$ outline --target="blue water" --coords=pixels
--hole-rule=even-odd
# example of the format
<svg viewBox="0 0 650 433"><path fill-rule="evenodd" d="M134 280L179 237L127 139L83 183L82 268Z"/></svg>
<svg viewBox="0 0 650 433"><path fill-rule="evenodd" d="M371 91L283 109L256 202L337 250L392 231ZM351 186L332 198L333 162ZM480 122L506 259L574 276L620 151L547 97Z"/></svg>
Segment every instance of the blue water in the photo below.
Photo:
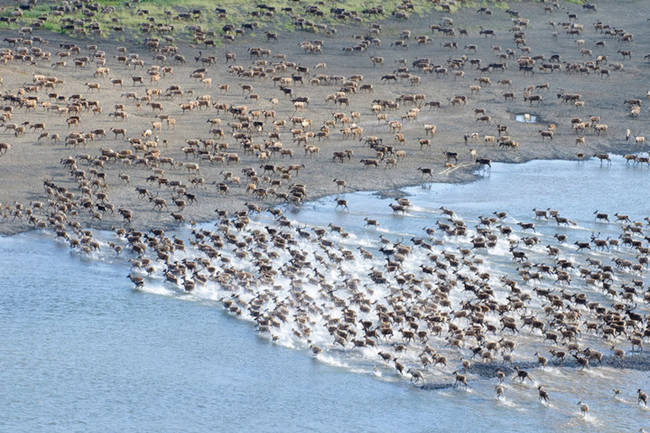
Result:
<svg viewBox="0 0 650 433"><path fill-rule="evenodd" d="M532 372L536 379L546 384L552 397L551 408L539 404L533 385L508 385L506 402L495 401L492 381L476 380L468 390L424 391L393 377L376 378L369 369L355 371L341 363L316 361L306 350L291 350L258 336L252 323L229 317L217 303L204 298L176 293L170 297L131 289L126 261L109 257L82 258L46 233L35 232L0 238L0 406L0 432L111 432L118 431L149 432L443 432L636 431L650 427L650 412L634 404L635 388L650 390L650 380L645 372L600 369L582 372L553 369ZM496 165L481 180L465 185L434 185L407 189L412 203L424 210L405 216L394 216L386 204L391 201L364 192L348 196L350 212L336 210L330 197L288 213L294 220L324 225L332 221L361 236L369 231L362 228L363 216L376 217L390 236L421 234L421 228L434 222L433 210L444 204L468 220L503 209L516 219L532 221L531 208L555 207L582 225L593 227L593 211L624 212L637 219L650 215L650 204L646 200L650 184L650 171L645 167L627 167L619 157L608 169L595 162L537 161L520 165ZM592 415L584 420L577 412L577 399L589 401ZM609 393L614 386L623 390L625 401L614 401ZM555 223L541 223L540 233L555 232ZM593 230L608 232L607 225L596 225ZM578 231L575 236L587 238L590 231Z"/></svg>
<svg viewBox="0 0 650 433"><path fill-rule="evenodd" d="M0 305L0 369L2 377L0 432L112 432L116 431L151 432L208 432L351 431L374 432L407 431L411 432L474 431L486 414L477 409L483 404L492 413L492 404L464 391L457 396L462 401L454 402L438 393L422 391L405 384L388 383L320 363L301 352L279 347L257 337L251 325L229 317L213 304L150 295L131 290L123 268L82 259L36 233L0 238L3 265L0 271L2 298ZM507 422L494 420L493 428L508 432ZM475 407L471 412L464 411L464 403Z"/></svg>
<svg viewBox="0 0 650 433"><path fill-rule="evenodd" d="M615 212L626 213L632 218L641 219L650 215L650 203L647 192L650 187L650 168L646 165L626 165L622 157L612 156L613 165L601 164L596 160L576 161L539 160L521 164L493 164L492 169L481 171L482 175L474 182L463 184L428 184L421 186L405 188L404 193L414 205L435 209L441 206L451 209L463 217L475 218L479 215L490 216L493 211L505 211L519 220L533 221L533 208L544 209L549 207L559 210L562 215L587 223L594 222L593 211L609 212L611 221ZM329 198L316 201L313 205L297 208L293 216L303 221L317 221L325 219L322 214L329 211L340 222L346 222L350 217L358 216L357 221L362 223L364 215L379 218L393 229L406 227L410 221L392 213L388 206L393 200L371 200L377 193L365 192L341 195L352 203L349 213L335 208L335 202ZM355 207L355 196L366 198Z"/></svg>

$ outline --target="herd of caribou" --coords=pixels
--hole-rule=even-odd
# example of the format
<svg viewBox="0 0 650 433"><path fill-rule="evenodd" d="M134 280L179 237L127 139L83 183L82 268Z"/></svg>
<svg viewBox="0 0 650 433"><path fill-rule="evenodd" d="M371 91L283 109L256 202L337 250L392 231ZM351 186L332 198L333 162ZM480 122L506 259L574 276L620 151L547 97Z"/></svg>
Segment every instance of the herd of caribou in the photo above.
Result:
<svg viewBox="0 0 650 433"><path fill-rule="evenodd" d="M489 170L494 155L524 151L539 133L540 145L567 144L585 147L575 157L590 157L588 140L617 140L601 114L582 114L594 101L554 83L577 79L605 81L625 72L625 61L638 60L633 33L597 20L590 27L579 23L577 12L548 23L548 38L572 40L576 48L568 55L537 52L528 44L527 31L534 24L515 10L477 9L486 27L495 16L507 14L509 28L463 28L445 13L422 34L406 27L413 4L405 0L387 17L382 6L355 13L340 7L326 11L323 2L281 9L261 4L253 17L289 16L297 30L322 35L282 49L282 35L268 30L256 46L243 46L256 23L222 27L222 49L216 32L190 26L193 46L202 48L192 59L171 35L175 20L186 24L206 13L227 16L226 9L170 14L168 22L144 21L139 31L147 35L140 50L76 41L50 42L37 26L23 27L0 48L1 70L29 69L32 79L10 88L6 78L2 92L0 166L12 163L13 154L36 154L47 145L60 167L56 175L42 180L41 200L0 204L3 222L51 230L73 248L90 255L107 247L129 258L133 269L129 277L137 288L158 277L185 293L215 288L226 311L254 321L259 332L277 340L283 330L315 355L323 351L359 352L381 366L420 384L450 375L456 384L466 384L473 360L514 366L516 380L531 378L516 362L533 357L541 367L549 363L585 368L608 361L622 364L628 351L641 352L650 334L647 306L650 294L644 282L650 249L647 225L616 214L620 237L601 239L596 235L569 245L561 232L550 243L535 232L535 222L510 221L505 211L483 218L472 228L451 210L441 208L440 218L406 244L378 237L372 247L349 249L341 240L350 236L340 226L309 227L290 221L279 208L269 207L270 223L249 217L270 204L302 204L319 185L315 175L332 170L334 191L342 191L361 178L374 175L408 183L415 173L420 182L461 168ZM154 214L154 225L195 220L192 206L217 207L234 196L244 204L244 211L228 212L217 209L217 229L193 228L189 240L138 224L139 215ZM574 115L535 126L536 133L515 136L520 126L494 112L502 106L570 110ZM642 94L619 102L626 120L611 127L626 134L617 141L644 148ZM87 9L88 21L67 23L76 36L102 35L91 23L95 14L112 12L85 0L52 9L55 14ZM507 244L514 276L485 269L490 250ZM325 15L363 27L362 34L340 37L335 26L317 23ZM570 226L573 222L553 210L533 210L537 223ZM109 221L115 236L105 245L86 227ZM550 18L566 13L559 2L539 5ZM412 205L403 197L390 205L396 213L407 213ZM626 163L650 163L647 157L630 152ZM607 251L611 260L601 261L588 253L592 249ZM323 61L328 53L359 70ZM435 44L446 55L419 56ZM595 5L582 5L586 17L598 13ZM4 22L21 22L20 7ZM445 12L456 3L434 1ZM607 214L596 212L598 223L609 223ZM368 17L384 17L385 22L365 24ZM549 401L549 393L540 385L539 399ZM597 150L593 157L608 161L608 153ZM347 201L337 198L337 208L348 209ZM648 397L639 389L638 400L644 405ZM499 37L503 44L485 48ZM366 218L369 231L378 223Z"/></svg>

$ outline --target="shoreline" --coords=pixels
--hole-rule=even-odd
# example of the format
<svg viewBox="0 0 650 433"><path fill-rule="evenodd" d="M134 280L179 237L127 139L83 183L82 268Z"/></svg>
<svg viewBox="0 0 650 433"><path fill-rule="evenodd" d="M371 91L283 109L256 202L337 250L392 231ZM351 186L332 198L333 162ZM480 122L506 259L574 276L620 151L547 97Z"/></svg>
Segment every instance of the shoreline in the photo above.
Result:
<svg viewBox="0 0 650 433"><path fill-rule="evenodd" d="M409 196L403 189L432 184L439 184L460 185L475 182L484 176L478 173L481 169L468 166L460 168L461 172L453 179L448 178L414 183L407 183L380 190L364 189L325 193L321 195L310 197L302 206L330 197L335 197L342 194L369 193L381 199L389 199ZM583 160L576 158L558 158L554 155L537 155L529 158L523 158L519 161L502 161L496 160L491 162L499 164L524 164L535 161L568 161L585 162L594 158L593 156ZM0 222L0 236L9 237L40 229L26 224L12 224L7 227L6 223ZM140 231L155 229L171 230L178 229L183 223L166 222L161 224L146 227L139 225L129 225L128 228ZM109 231L114 228L104 225L90 224L82 228L97 230ZM218 215L215 214L213 219L198 220L193 222L200 225L218 220ZM296 206L288 203L277 203L264 208L263 211L277 207L286 206ZM613 149L608 153L621 156L629 153ZM632 153L639 154L649 152L644 150L636 150ZM236 211L231 211L231 215Z"/></svg>
<svg viewBox="0 0 650 433"><path fill-rule="evenodd" d="M626 243L606 251L596 247L598 239L616 239L627 230L619 215L610 222L596 221L589 199L570 209L562 207L571 200L573 190L603 193L598 207L604 212L625 211L630 227L648 213L645 205L625 209L634 193L616 194L648 183L647 167L627 168L622 157L614 157L611 169L600 167L597 160L584 164L569 162L529 162L526 166L496 165L489 180L455 187L434 185L432 190L409 189L413 212L395 216L384 200L378 200L371 194L341 197L350 201L350 212L338 209L328 198L300 210L280 209L286 217L245 215L175 232L132 233L120 238L111 233L83 233L101 244L88 258L126 266L135 291L213 306L228 316L248 322L247 331L257 332L262 340L300 351L303 358L323 353L322 363L332 362L347 370L383 376L401 383L416 382L428 390L451 387L457 370L456 380L492 395L491 380L499 369L509 377L516 366L552 389L555 380L580 380L585 375L597 375L607 382L618 376L634 377L648 368L646 352L639 355L632 336L642 333L647 305L638 298L640 308L627 304L622 298L603 299L605 284L582 282L583 266L611 266L621 287L644 286L638 272L615 266L636 256L636 251ZM326 330L332 313L354 301L358 295L381 312L399 301L410 320L381 323L381 315L360 306L349 341L332 341ZM634 334L609 335L591 329L609 311L629 314ZM551 206L577 222L572 228L534 217L533 233L527 225L535 206ZM314 305L288 303L287 324L266 322L295 292L298 285ZM45 231L15 239L48 248L65 249L67 242ZM569 282L563 282L552 270L528 279L538 269L562 262L571 264ZM307 312L309 331L301 332L291 312ZM201 262L199 271L173 274L167 269ZM459 313L475 306L483 311L475 317L487 323L480 335L472 313ZM491 291L489 300L473 301L483 295L470 290L482 281L484 290ZM479 234L497 240L490 247L473 245ZM400 266L381 253L398 258L397 247L409 252ZM546 179L556 179L539 188L534 173L544 169ZM450 233L446 220L467 228L467 233ZM547 303L563 300L562 314L549 310ZM515 252L525 253L529 271L520 272L523 262L516 259ZM406 322L417 324L418 338L409 338ZM628 369L575 369L587 361L596 366ZM367 214L378 227L364 227L360 220ZM266 293L275 295L258 309L255 305ZM584 239L592 248L579 250L573 245ZM294 255L302 257L305 265L294 269ZM252 241L253 236L264 237L268 234L273 240ZM541 245L558 250L552 258ZM457 269L448 269L443 260L456 264ZM140 237L148 243L144 251L138 243ZM526 303L513 307L501 300ZM228 278L229 274L243 277L247 282ZM555 357L566 358L558 369ZM380 329L392 330L383 336L375 333ZM168 252L164 250L170 241L176 247ZM448 323L448 332L434 323ZM75 262L84 255L72 251ZM578 329L572 338L567 328ZM538 364L548 364L548 369L537 369ZM120 277L117 285L129 284ZM514 329L505 325L513 319ZM501 234L500 227L511 230Z"/></svg>

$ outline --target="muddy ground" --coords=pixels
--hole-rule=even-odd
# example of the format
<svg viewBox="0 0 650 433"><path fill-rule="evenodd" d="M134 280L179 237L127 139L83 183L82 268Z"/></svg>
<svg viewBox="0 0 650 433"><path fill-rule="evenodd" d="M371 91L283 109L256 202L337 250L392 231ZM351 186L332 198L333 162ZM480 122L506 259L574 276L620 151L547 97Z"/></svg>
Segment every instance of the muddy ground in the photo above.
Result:
<svg viewBox="0 0 650 433"><path fill-rule="evenodd" d="M173 211L187 222L214 219L216 210L237 211L250 202L265 207L286 203L280 194L289 192L294 184L306 185L306 200L342 191L332 179L345 180L344 191L367 190L391 191L427 181L462 182L490 174L474 162L475 157L510 163L542 158L574 159L578 153L587 158L602 152L634 153L647 151L644 144L635 144L634 137L647 135L650 61L643 57L650 52L650 35L646 30L650 4L642 1L599 2L597 13L568 2L549 14L539 2L514 3L520 17L531 21L523 30L528 54L513 43L513 16L495 8L491 17L464 9L452 16L455 30L466 29L469 34L450 38L431 31L431 24L440 24L447 14L432 12L428 17L381 21L380 46L372 46L363 52L346 53L344 48L356 45L369 27L339 27L336 36L300 32L279 34L278 41L266 41L262 33L209 50L201 49L203 57L215 55L217 63L209 65L194 61L199 49L179 43L178 50L188 62L154 60L155 53L135 44L120 44L144 60L144 68L117 62L118 44L110 41L74 40L43 32L37 34L50 42L41 48L53 56L34 65L13 59L0 67L4 95L16 95L19 88L32 85L34 74L53 76L65 81L51 89L38 90L39 106L34 110L13 106L13 117L4 124L26 125L26 133L15 137L14 128L0 128L0 141L12 146L0 158L0 233L8 234L32 228L26 211L37 201L44 203L44 209L33 209L36 220L46 220L48 197L42 183L45 179L74 193L76 203L83 197L79 183L59 161L72 155L91 186L93 208L68 209L69 220L104 229L127 224L116 210L120 208L133 211L132 227L143 228L174 225ZM260 160L260 150L249 154L232 135L233 116L212 107L183 113L179 105L209 94L213 104L246 105L249 111L276 110L275 121L287 120L289 126L278 128L283 149L292 149L293 157L272 154L268 160ZM161 157L173 157L174 166L157 164L139 165L109 160L94 168L79 155L101 156L101 149L132 150L138 159L145 156L124 138L113 136L109 128L127 128L126 137L140 137L162 113L176 119L176 126L154 131ZM293 143L290 118L300 116L311 120L311 131L316 133L335 112L361 114L355 123L363 129L362 138L343 136L340 122L330 128L328 139L309 138L308 145L318 147L318 153L306 154L303 143ZM404 94L425 94L425 101L440 101L441 108L422 107L415 120L401 120L413 105L401 101L398 109L382 111L389 121L400 120L405 142L397 143L394 132L370 110L374 100L394 100ZM467 61L463 77L424 72L411 67L414 59L429 58L432 64L446 67L449 58L481 59L482 66L505 61L498 56L510 48L514 52L505 71L479 71ZM349 94L350 106L338 106L325 98L340 89L342 83L309 84L319 74L348 77L358 73L364 76L358 85L371 84L374 90ZM79 124L67 127L68 114L57 114L42 103L64 107L69 103L47 97L50 92L68 97L74 93L99 102L103 113L81 112ZM291 69L267 73L266 78L243 78L229 71L233 64L246 68L263 59L267 69L282 62L279 53L297 65L310 67L308 75ZM224 145L208 154L237 153L241 162L228 164L183 153L189 139L212 139ZM407 153L394 167L386 167L391 155L386 155L377 168L366 168L359 160L379 157L364 141L367 136L379 136L385 144ZM538 70L553 55L559 55L561 62L576 63L595 62L600 55L608 60L586 74ZM182 97L153 96L151 101L161 103L164 110L155 112L142 100L140 108L124 94L134 91L140 99L149 88L164 91L175 84L183 90ZM310 104L299 112L271 78L302 75L306 84L292 83L293 97L308 96ZM90 43L106 52L107 78L95 77L96 64L75 68L73 58L92 54ZM577 143L571 118L589 121L592 116L600 116L600 123L609 125L607 133L598 135L590 127L584 133L585 143ZM65 145L65 137L75 130L83 133L104 128L108 135L79 146ZM407 79L394 83L380 80L400 67L399 59L405 59L410 73L420 77L420 83L412 86ZM485 142L484 136L498 136L496 124L508 125L508 135L520 145L513 149ZM64 42L77 43L82 52L66 59L66 66L53 66ZM185 184L187 193L196 195L195 203L180 196L173 187L146 180L153 176ZM598 21L633 35L631 43L602 33L593 26ZM258 178L255 188L267 190L266 199L249 193L244 168L255 168ZM275 119L267 118L262 131L242 131L263 148ZM520 55L545 56L535 62L533 75L520 71L516 61ZM150 82L147 69L153 65L173 66L173 75L162 76L159 82ZM580 35L569 35L560 23L571 22L567 13L575 13L584 30ZM542 97L542 102L530 104L523 99L526 87L548 84L548 89L536 88L531 93ZM323 40L320 54L306 53L300 46L301 42ZM585 107L560 101L556 94L579 93ZM427 137L424 124L436 125L431 147L420 148L419 139ZM541 119L541 123L525 124L513 120L518 113L529 113ZM119 121L109 115L117 104L124 104L129 119ZM214 137L208 119L220 118L225 137ZM305 165L297 174L282 178L278 166ZM271 49L271 56L258 59L247 54L250 47ZM641 99L641 114L631 117L627 99ZM354 155L343 163L332 160L332 153L350 149ZM212 87L191 76L193 71L204 66ZM403 30L412 30L407 48L394 46ZM92 170L106 175L105 188L94 188ZM550 124L557 125L552 139L544 138L538 133ZM479 77L489 77L492 84L471 92ZM251 100L240 86L250 84L260 100ZM490 122L478 122L474 109L485 109ZM468 98L465 105L452 106L450 100L459 94ZM199 163L200 174L190 173L182 163ZM495 37L479 36L480 27L495 30ZM458 160L449 165L444 152L457 152ZM42 130L30 127L43 122L48 136L39 140ZM373 66L370 56L384 57L384 65ZM86 82L100 82L100 91L88 90ZM237 61L226 63L225 52L237 53ZM414 37L428 35L432 41L419 45ZM115 213L99 211L102 204L114 205ZM154 207L153 198L164 199L168 207ZM240 178L240 184L224 178L227 171ZM263 164L274 164L276 172L263 173ZM144 84L132 85L132 76L144 76ZM504 101L504 92L514 92L515 101ZM190 179L202 177L206 184L193 186ZM227 183L228 193L220 193L217 183ZM172 202L180 197L187 203L182 209ZM148 196L138 195L135 187L146 187ZM432 176L422 175L418 168L431 168ZM5 41L1 46L16 51L20 48ZM618 50L631 50L632 58L624 58ZM123 79L123 86L112 86L110 79ZM230 86L226 93L217 88L221 83ZM456 42L457 49L444 47L446 42ZM480 139L463 139L476 131ZM497 84L501 80L512 80L512 86ZM57 132L62 139L57 143L50 138ZM6 32L1 38L17 36L17 32ZM103 190L108 197L104 201L96 195ZM626 142L626 130L631 129L631 139ZM315 69L318 63L326 63L325 69ZM24 204L17 216L16 203ZM591 54L581 54L581 49L591 49ZM119 178L128 175L129 184Z"/></svg>

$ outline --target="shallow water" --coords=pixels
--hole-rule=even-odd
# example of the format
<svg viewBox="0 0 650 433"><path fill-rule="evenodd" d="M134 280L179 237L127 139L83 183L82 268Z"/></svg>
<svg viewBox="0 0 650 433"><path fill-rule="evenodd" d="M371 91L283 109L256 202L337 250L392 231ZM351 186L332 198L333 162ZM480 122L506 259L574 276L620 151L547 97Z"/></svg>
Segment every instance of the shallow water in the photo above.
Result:
<svg viewBox="0 0 650 433"><path fill-rule="evenodd" d="M458 431L633 431L650 427L650 411L636 405L635 389L650 389L648 372L599 368L583 371L554 367L530 371L537 384L544 384L552 399L549 407L537 400L536 384L506 382L505 401L494 399L494 380L471 379L469 389L421 390L380 367L377 378L371 364L346 353L323 353L315 361L303 347L291 351L294 341L287 339L277 346L258 336L253 325L225 314L213 291L205 289L188 296L163 284L148 284L145 292L133 290L127 278L128 264L122 259L102 255L94 259L80 257L47 234L35 232L0 239L0 289L3 295L0 305L0 369L5 392L0 394L0 407L6 408L0 420L0 431L115 431L116 426L127 431L394 431L417 432ZM538 236L548 236L561 230L574 239L588 240L590 232L615 233L614 224L594 223L593 211L622 212L637 220L650 215L650 204L645 199L650 183L650 171L645 167L626 166L622 158L614 157L610 168L596 162L536 161L519 165L497 164L478 181L463 185L430 185L405 189L414 207L405 215L394 215L387 204L393 201L368 193L346 194L351 210L336 209L331 196L287 212L292 220L313 225L340 224L354 236L340 243L347 248L372 244L380 234L395 240L422 235L422 228L441 218L438 208L445 205L473 226L479 216L506 209L512 221L532 221L532 208L555 208L578 223L576 228L556 228L555 223L537 222ZM579 399L589 403L591 415L583 419L576 404ZM378 219L379 229L363 229L363 217ZM496 253L490 265L500 269L509 259ZM623 391L623 401L612 399L610 390L615 387ZM260 224L269 219L261 215Z"/></svg>
<svg viewBox="0 0 650 433"><path fill-rule="evenodd" d="M525 123L537 123L537 116L528 114L518 114L516 115L515 116L515 121Z"/></svg>

